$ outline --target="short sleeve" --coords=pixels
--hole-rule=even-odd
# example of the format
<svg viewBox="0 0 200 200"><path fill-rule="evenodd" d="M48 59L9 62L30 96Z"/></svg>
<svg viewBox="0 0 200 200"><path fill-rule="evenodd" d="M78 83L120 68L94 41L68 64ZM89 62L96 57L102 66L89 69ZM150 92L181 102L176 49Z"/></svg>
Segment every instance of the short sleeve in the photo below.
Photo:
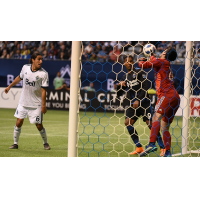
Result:
<svg viewBox="0 0 200 200"><path fill-rule="evenodd" d="M42 79L42 83L41 87L48 87L49 85L49 80L48 73L45 73L44 77Z"/></svg>
<svg viewBox="0 0 200 200"><path fill-rule="evenodd" d="M20 75L19 75L21 80L23 80L24 76L24 65L21 70Z"/></svg>

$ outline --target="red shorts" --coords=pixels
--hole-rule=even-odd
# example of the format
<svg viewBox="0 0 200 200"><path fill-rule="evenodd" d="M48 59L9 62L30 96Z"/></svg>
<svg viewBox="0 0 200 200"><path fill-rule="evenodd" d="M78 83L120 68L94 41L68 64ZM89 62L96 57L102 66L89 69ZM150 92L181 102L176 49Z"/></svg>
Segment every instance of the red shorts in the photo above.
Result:
<svg viewBox="0 0 200 200"><path fill-rule="evenodd" d="M155 111L156 112L162 114L163 116L162 120L168 123L172 123L174 117L179 107L180 103L180 98L177 92L175 93L173 93L173 95L168 94L164 96L161 95L159 99L156 104Z"/></svg>

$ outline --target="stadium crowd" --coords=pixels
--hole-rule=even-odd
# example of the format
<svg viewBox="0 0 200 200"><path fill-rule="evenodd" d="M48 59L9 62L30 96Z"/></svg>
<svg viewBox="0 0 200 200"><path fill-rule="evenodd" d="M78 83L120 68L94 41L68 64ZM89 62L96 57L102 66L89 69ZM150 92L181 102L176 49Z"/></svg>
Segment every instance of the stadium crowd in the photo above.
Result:
<svg viewBox="0 0 200 200"><path fill-rule="evenodd" d="M71 60L71 51L72 41L0 41L0 58L5 59L29 59L33 52L37 51L43 55L43 60ZM114 62L118 61L123 63L123 56L126 54L132 55L136 61L138 54L140 58L145 55L142 54L143 47L147 42L143 41L137 42L139 41L89 41L83 41L82 44L83 44L82 59L84 61L97 62L95 61L104 62ZM178 53L178 58L176 62L180 62L184 61L185 54L186 50L186 41L172 41L168 42L162 41L160 42L154 41L149 42L156 46L156 54L160 54L164 49L170 46L174 47ZM196 53L197 57L200 57L200 42L195 40L193 48Z"/></svg>

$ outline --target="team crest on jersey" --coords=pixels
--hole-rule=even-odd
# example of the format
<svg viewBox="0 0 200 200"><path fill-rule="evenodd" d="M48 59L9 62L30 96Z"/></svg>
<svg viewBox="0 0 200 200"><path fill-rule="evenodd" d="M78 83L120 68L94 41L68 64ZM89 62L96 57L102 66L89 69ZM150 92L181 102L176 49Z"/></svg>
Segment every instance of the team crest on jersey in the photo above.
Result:
<svg viewBox="0 0 200 200"><path fill-rule="evenodd" d="M133 77L134 78L136 78L136 74L134 72Z"/></svg>
<svg viewBox="0 0 200 200"><path fill-rule="evenodd" d="M39 80L39 76L36 76L36 80Z"/></svg>

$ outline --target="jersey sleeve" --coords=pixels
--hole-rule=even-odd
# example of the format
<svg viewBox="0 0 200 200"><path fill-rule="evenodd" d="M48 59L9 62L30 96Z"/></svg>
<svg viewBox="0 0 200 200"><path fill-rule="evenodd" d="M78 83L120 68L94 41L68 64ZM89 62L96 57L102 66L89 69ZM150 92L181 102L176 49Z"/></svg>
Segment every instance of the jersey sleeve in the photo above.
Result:
<svg viewBox="0 0 200 200"><path fill-rule="evenodd" d="M22 68L19 76L22 81L24 77L24 65Z"/></svg>
<svg viewBox="0 0 200 200"><path fill-rule="evenodd" d="M49 80L48 73L45 73L44 77L42 79L42 83L41 87L47 88L49 85Z"/></svg>
<svg viewBox="0 0 200 200"><path fill-rule="evenodd" d="M143 69L148 68L159 68L163 65L162 64L155 56L151 56L151 60L149 61L140 61L139 63L139 67L141 68L145 68Z"/></svg>
<svg viewBox="0 0 200 200"><path fill-rule="evenodd" d="M142 86L140 94L138 95L138 99L141 100L146 97L147 92L148 88L147 74L145 72L141 71L140 73L139 71L138 77L141 83L141 88Z"/></svg>
<svg viewBox="0 0 200 200"><path fill-rule="evenodd" d="M118 97L123 95L124 92L127 87L126 87L119 85L117 87L117 95ZM125 77L123 76L122 75L121 81L125 81Z"/></svg>

